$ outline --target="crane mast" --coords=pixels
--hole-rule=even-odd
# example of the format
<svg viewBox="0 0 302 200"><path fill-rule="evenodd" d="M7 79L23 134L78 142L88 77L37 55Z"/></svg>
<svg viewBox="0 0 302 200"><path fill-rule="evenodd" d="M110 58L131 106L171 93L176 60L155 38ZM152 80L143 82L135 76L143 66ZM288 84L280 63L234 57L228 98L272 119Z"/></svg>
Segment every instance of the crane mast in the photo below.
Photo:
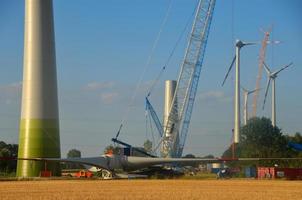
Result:
<svg viewBox="0 0 302 200"><path fill-rule="evenodd" d="M258 73L256 81L256 85L255 90L256 90L253 96L253 110L252 117L256 117L257 113L257 105L259 93L260 85L261 85L262 75L263 63L265 60L266 50L271 30L264 32L264 37L261 44L262 45L260 50L258 64Z"/></svg>
<svg viewBox="0 0 302 200"><path fill-rule="evenodd" d="M177 84L170 110L164 133L162 140L161 155L164 157L180 157L182 154L190 123L191 116L196 94L203 60L213 13L216 0L200 0L197 9L191 33L185 55L177 82Z"/></svg>

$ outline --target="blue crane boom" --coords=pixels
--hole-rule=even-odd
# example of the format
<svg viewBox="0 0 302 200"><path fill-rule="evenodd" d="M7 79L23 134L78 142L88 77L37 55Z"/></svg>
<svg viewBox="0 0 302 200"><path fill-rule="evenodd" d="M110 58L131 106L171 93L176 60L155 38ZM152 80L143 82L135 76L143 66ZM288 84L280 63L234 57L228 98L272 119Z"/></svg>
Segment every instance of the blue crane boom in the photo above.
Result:
<svg viewBox="0 0 302 200"><path fill-rule="evenodd" d="M155 124L157 129L160 136L161 138L163 135L163 128L161 123L153 107L148 99L148 97L144 98L146 99L146 109L150 114Z"/></svg>
<svg viewBox="0 0 302 200"><path fill-rule="evenodd" d="M170 110L170 112L164 132L162 142L161 155L164 157L181 157L186 139L189 127L193 107L197 90L201 69L206 47L207 41L215 4L216 0L200 0L197 9L189 41L178 79L176 89Z"/></svg>

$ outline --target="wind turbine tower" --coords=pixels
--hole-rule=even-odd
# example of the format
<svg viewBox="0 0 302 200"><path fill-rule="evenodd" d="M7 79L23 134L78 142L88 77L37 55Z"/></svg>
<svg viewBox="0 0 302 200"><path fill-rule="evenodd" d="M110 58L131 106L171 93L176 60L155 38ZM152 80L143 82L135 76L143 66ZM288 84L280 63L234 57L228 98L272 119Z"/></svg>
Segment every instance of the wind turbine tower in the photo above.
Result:
<svg viewBox="0 0 302 200"><path fill-rule="evenodd" d="M59 119L58 108L57 83L56 68L55 47L54 28L52 0L25 0L25 20L24 53L22 102L20 126L18 158L60 158L60 153ZM27 160L18 160L17 169L17 177L34 177L39 176L40 172L44 170L51 171L52 175L56 176L60 175L59 163L50 163L38 162L34 162Z"/></svg>
<svg viewBox="0 0 302 200"><path fill-rule="evenodd" d="M278 73L279 73L293 64L294 63L291 63L274 72L271 72L271 71L265 62L264 63L265 71L267 72L267 76L268 78L266 90L264 99L263 108L264 109L265 104L269 87L270 85L271 80L272 82L272 116L271 118L273 127L274 126L276 126L276 98L275 85L275 81L277 77Z"/></svg>
<svg viewBox="0 0 302 200"><path fill-rule="evenodd" d="M239 143L240 129L240 52L241 48L248 45L253 45L257 43L247 43L243 42L240 40L236 40L236 53L234 57L226 75L222 84L223 86L235 62L235 91L234 110L234 143Z"/></svg>
<svg viewBox="0 0 302 200"><path fill-rule="evenodd" d="M259 90L259 89L252 90L250 91L246 89L243 87L241 87L244 93L243 97L244 95L244 125L247 125L247 122L249 118L248 117L248 96L253 93Z"/></svg>

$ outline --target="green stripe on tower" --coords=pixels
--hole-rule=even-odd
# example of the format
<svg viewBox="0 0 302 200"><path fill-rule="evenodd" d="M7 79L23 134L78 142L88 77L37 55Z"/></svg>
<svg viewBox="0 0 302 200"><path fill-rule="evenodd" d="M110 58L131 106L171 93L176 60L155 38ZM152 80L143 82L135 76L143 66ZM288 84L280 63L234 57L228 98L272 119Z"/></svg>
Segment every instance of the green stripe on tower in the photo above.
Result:
<svg viewBox="0 0 302 200"><path fill-rule="evenodd" d="M57 119L22 119L20 125L20 132L19 145L18 158L35 158L39 157L46 158L60 158L60 145L59 128L59 124ZM29 161L22 161L20 160L18 164L17 171L17 177L32 177L39 176L41 171L45 170L45 162ZM52 175L59 176L60 172L59 163L46 163L47 170L52 171Z"/></svg>

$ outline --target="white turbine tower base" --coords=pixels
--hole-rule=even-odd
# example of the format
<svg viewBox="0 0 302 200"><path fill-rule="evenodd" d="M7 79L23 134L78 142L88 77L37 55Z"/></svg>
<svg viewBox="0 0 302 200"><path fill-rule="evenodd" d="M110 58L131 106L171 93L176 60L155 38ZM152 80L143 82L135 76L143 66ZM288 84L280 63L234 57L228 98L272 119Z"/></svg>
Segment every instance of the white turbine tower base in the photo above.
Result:
<svg viewBox="0 0 302 200"><path fill-rule="evenodd" d="M243 97L244 95L244 125L247 125L247 122L249 118L248 113L248 96L253 93L261 89L248 90L241 86L242 89L244 93Z"/></svg>

